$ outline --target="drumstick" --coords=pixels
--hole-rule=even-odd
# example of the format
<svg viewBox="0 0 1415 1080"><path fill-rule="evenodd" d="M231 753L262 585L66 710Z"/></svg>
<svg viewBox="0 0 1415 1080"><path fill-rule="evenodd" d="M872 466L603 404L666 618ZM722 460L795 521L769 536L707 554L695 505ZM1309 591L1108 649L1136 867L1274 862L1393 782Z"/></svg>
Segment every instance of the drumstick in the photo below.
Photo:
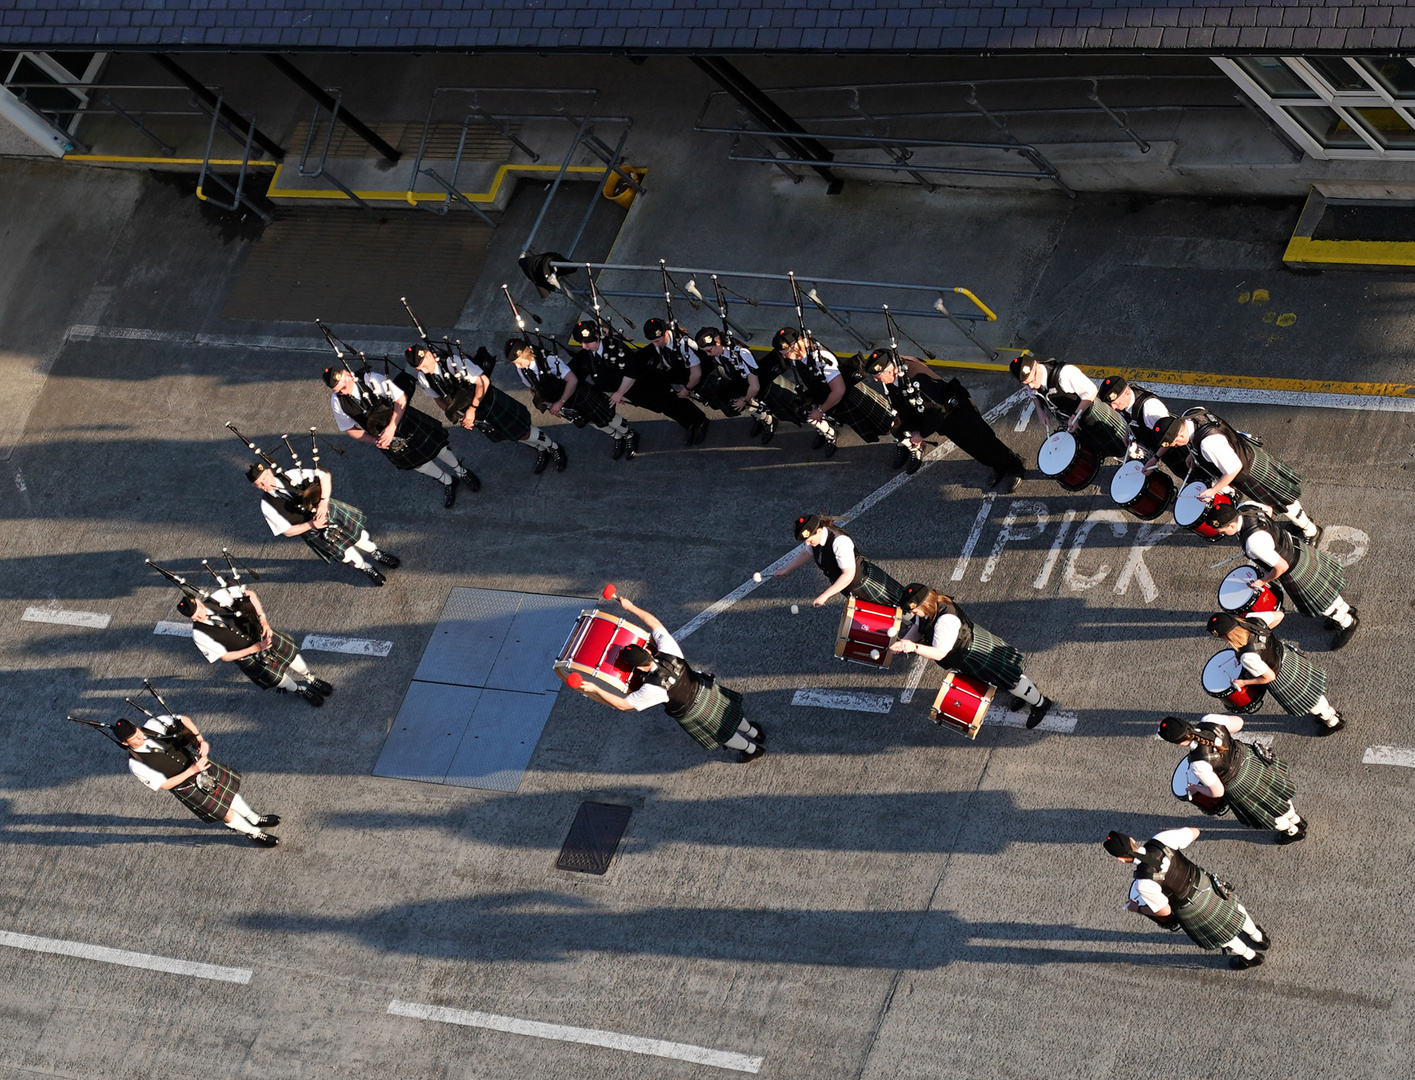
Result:
<svg viewBox="0 0 1415 1080"><path fill-rule="evenodd" d="M1239 553L1220 561L1210 565L1210 569L1219 567L1236 560L1246 558L1246 552L1239 551Z"/></svg>
<svg viewBox="0 0 1415 1080"><path fill-rule="evenodd" d="M602 591L602 597L606 600L611 600L615 598L617 594L617 588L611 583L606 585Z"/></svg>

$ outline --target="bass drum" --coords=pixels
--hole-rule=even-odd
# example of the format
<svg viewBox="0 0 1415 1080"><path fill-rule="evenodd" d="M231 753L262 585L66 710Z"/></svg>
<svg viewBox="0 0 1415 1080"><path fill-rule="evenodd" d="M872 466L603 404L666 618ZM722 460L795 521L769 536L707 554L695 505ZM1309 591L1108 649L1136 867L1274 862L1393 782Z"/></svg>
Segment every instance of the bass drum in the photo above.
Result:
<svg viewBox="0 0 1415 1080"><path fill-rule="evenodd" d="M1226 797L1215 797L1203 792L1188 792L1188 761L1187 757L1179 761L1172 778L1172 793L1178 800L1191 802L1207 814L1213 816L1221 816L1228 810Z"/></svg>
<svg viewBox="0 0 1415 1080"><path fill-rule="evenodd" d="M1206 693L1224 702L1232 714L1246 714L1256 712L1261 706L1266 693L1265 686L1232 687L1231 682L1242 676L1242 666L1235 653L1230 649L1224 649L1210 658L1203 670L1201 677L1202 686Z"/></svg>
<svg viewBox="0 0 1415 1080"><path fill-rule="evenodd" d="M1093 482L1100 469L1100 460L1091 448L1079 442L1072 434L1063 431L1055 433L1044 442L1038 453L1038 467L1041 472L1057 481L1062 487L1072 491L1081 491Z"/></svg>

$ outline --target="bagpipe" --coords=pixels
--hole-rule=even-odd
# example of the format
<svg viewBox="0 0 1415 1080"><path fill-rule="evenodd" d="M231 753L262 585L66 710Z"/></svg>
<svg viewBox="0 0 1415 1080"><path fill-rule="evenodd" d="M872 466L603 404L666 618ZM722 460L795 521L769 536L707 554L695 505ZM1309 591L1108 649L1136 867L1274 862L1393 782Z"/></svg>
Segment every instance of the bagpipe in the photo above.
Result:
<svg viewBox="0 0 1415 1080"><path fill-rule="evenodd" d="M406 297L399 297L423 344L440 362L454 360L473 363L489 378L498 359L484 347L479 348L473 358L467 358L460 339L452 340L444 335L439 342L432 339L411 307ZM449 421L460 425L477 397L477 388L453 372L449 375L437 373L428 376L430 382L446 404L444 410Z"/></svg>
<svg viewBox="0 0 1415 1080"><path fill-rule="evenodd" d="M179 587L185 596L216 610L220 617L240 633L254 641L261 640L260 618L251 600L243 594L233 599L221 599L215 594L241 585L241 568L254 580L260 580L259 574L249 567L238 563L226 548L221 548L221 554L227 563L229 580L212 568L208 560L202 559L201 564L217 582L217 590L205 590L191 583L183 576L167 569L146 557L143 562Z"/></svg>
<svg viewBox="0 0 1415 1080"><path fill-rule="evenodd" d="M349 374L362 386L362 376L373 371L370 359L364 352L355 349L332 332L318 317L315 321L338 360ZM360 400L360 416L352 417L364 431L377 436L394 419L394 405L389 401L370 406ZM372 358L382 362L385 374L403 394L410 407L418 386L417 378L400 365L396 365L387 355ZM407 448L408 438L395 436L388 448L389 452L397 453ZM349 364L348 355L357 355L362 367L357 371Z"/></svg>
<svg viewBox="0 0 1415 1080"><path fill-rule="evenodd" d="M530 348L537 364L548 355L560 355L564 350L554 335L545 335L539 329L543 321L538 315L528 310L523 311L511 295L507 283L501 286L524 346ZM537 371L536 375L528 379L532 384L532 402L538 412L547 412L547 394L540 381L550 373ZM568 402L561 407L560 416L569 422L582 426L582 420L588 421ZM535 327L527 326L526 315L533 321ZM559 399L558 391L554 396L554 401ZM563 390L563 380L558 380Z"/></svg>
<svg viewBox="0 0 1415 1080"><path fill-rule="evenodd" d="M296 480L270 455L241 433L231 421L224 425L268 466L277 479L289 489L302 509L312 514L316 512L322 496L322 486L317 477L304 484ZM316 433L316 428L310 427L312 469L319 470L319 438ZM303 465L287 435L280 435L296 470L303 470ZM327 447L342 455L343 450L326 442Z"/></svg>

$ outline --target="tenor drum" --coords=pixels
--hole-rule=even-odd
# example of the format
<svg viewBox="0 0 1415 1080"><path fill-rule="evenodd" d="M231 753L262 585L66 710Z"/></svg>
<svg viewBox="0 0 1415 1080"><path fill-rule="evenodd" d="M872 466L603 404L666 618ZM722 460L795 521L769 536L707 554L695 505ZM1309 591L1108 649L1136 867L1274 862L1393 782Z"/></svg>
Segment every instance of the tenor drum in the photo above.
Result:
<svg viewBox="0 0 1415 1080"><path fill-rule="evenodd" d="M1266 690L1264 686L1232 687L1232 680L1242 677L1241 663L1232 650L1226 649L1212 656L1204 667L1201 678L1203 688L1209 695L1225 702L1232 714L1247 714L1257 711L1261 706Z"/></svg>
<svg viewBox="0 0 1415 1080"><path fill-rule="evenodd" d="M1225 797L1215 797L1203 792L1188 792L1187 768L1188 762L1187 757L1180 761L1174 772L1172 779L1172 792L1177 799L1193 802L1207 814L1222 814L1224 807Z"/></svg>
<svg viewBox="0 0 1415 1080"><path fill-rule="evenodd" d="M1092 483L1100 469L1100 461L1094 451L1080 442L1071 434L1063 431L1052 435L1043 444L1038 453L1038 466L1041 472L1055 479L1060 485L1069 490L1080 491Z"/></svg>
<svg viewBox="0 0 1415 1080"><path fill-rule="evenodd" d="M1193 481L1181 489L1175 500L1173 515L1177 524L1186 529L1206 538L1211 542L1217 540L1220 534L1214 528L1202 520L1210 507L1199 498L1197 494L1207 487L1202 481ZM1213 505L1231 504L1231 499L1225 494L1220 492L1214 495Z"/></svg>
<svg viewBox="0 0 1415 1080"><path fill-rule="evenodd" d="M997 688L958 672L949 671L930 710L930 718L938 725L953 728L971 739L975 739L994 696Z"/></svg>
<svg viewBox="0 0 1415 1080"><path fill-rule="evenodd" d="M881 669L888 669L894 656L889 647L899 634L903 616L900 609L847 596L847 603L838 631L835 653L837 658Z"/></svg>
<svg viewBox="0 0 1415 1080"><path fill-rule="evenodd" d="M1138 461L1130 461L1121 465L1113 476L1110 486L1110 496L1115 503L1141 520L1148 521L1155 519L1168 508L1173 497L1175 488L1174 481L1166 474L1157 469L1147 475L1143 470L1143 464Z"/></svg>
<svg viewBox="0 0 1415 1080"><path fill-rule="evenodd" d="M1260 590L1253 590L1249 584L1261 576L1256 567L1245 565L1232 570L1223 580L1218 591L1218 602L1222 610L1238 615L1261 614L1280 610L1283 600L1283 592L1276 582L1264 585Z"/></svg>
<svg viewBox="0 0 1415 1080"><path fill-rule="evenodd" d="M646 646L651 637L646 630L620 617L596 610L584 610L581 614L554 664L555 673L563 680L573 671L584 678L594 680L604 688L622 694L628 694L630 674L618 670L614 663L621 648L629 644Z"/></svg>

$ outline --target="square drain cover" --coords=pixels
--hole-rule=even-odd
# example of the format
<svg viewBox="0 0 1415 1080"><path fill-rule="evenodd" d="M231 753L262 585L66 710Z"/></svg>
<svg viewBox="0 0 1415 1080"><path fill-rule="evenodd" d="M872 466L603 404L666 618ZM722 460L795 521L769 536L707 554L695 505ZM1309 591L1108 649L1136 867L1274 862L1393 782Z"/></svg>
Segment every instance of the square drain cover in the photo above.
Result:
<svg viewBox="0 0 1415 1080"><path fill-rule="evenodd" d="M619 844L632 811L629 806L591 802L583 802L580 807L556 863L558 869L600 875L606 873Z"/></svg>

